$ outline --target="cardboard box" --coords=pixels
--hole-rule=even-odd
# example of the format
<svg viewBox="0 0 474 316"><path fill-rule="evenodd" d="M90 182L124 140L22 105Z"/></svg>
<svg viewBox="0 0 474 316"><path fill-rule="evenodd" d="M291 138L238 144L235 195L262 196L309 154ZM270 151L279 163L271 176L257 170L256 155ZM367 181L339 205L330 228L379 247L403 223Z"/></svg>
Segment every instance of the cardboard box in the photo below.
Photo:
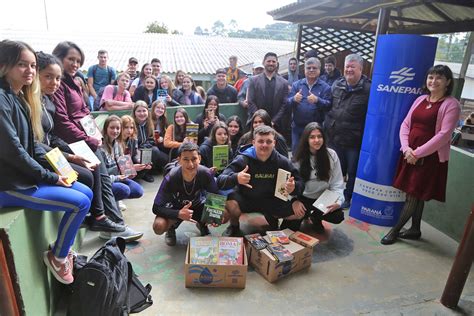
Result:
<svg viewBox="0 0 474 316"><path fill-rule="evenodd" d="M196 264L189 263L190 247L188 243L188 245L185 260L185 266L184 270L185 276L185 285L187 288L192 287L207 287L214 288L218 287L225 288L245 288L248 264L247 254L244 248L243 251L243 264L239 265Z"/></svg>
<svg viewBox="0 0 474 316"><path fill-rule="evenodd" d="M285 263L279 263L267 249L259 250L255 249L252 245L246 242L246 250L249 262L252 267L267 280L272 283L285 276L310 267L312 263L312 258L313 248L308 246L301 245L291 240L290 238L290 243L283 246L293 254L294 258L293 260ZM284 231L288 236L291 236L294 232L286 228ZM269 241L268 236L263 237Z"/></svg>

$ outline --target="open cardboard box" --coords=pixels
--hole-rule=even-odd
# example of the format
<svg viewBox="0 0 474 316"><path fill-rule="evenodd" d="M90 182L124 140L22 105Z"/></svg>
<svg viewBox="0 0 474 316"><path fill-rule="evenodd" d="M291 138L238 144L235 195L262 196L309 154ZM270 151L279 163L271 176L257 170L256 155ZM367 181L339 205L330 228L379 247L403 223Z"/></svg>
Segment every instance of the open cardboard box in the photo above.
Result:
<svg viewBox="0 0 474 316"><path fill-rule="evenodd" d="M237 265L191 264L189 259L190 253L190 245L188 244L186 252L184 274L185 272L185 285L187 288L192 287L209 287L214 288L218 287L225 288L245 288L248 264L247 255L245 249L243 249L243 264Z"/></svg>
<svg viewBox="0 0 474 316"><path fill-rule="evenodd" d="M290 244L283 245L293 254L294 258L292 261L281 263L266 249L260 250L255 249L249 242L245 242L247 255L251 266L267 280L272 283L285 276L310 267L312 263L312 258L313 248L318 242L318 240L314 238L307 242L301 242L301 244L294 241L292 241L297 239L291 237L294 232L289 229L282 230L284 231L286 235L290 236ZM263 236L269 242L271 241L267 236Z"/></svg>

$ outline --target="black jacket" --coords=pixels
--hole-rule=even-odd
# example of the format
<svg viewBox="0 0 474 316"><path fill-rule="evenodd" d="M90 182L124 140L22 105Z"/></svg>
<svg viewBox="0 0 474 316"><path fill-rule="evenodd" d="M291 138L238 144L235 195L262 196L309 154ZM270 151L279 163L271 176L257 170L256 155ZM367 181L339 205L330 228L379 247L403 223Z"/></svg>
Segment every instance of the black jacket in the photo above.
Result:
<svg viewBox="0 0 474 316"><path fill-rule="evenodd" d="M255 149L252 145L239 155L231 162L217 179L218 187L225 190L230 189L237 185L240 193L246 198L253 199L270 198L274 196L278 170L279 168L290 171L295 181L295 190L290 194L298 196L303 193L304 184L298 172L289 159L283 156L274 149L268 161L263 162L257 159ZM249 168L247 172L251 175L251 179L249 183L253 189L238 184L237 177L238 173L244 169L247 164Z"/></svg>
<svg viewBox="0 0 474 316"><path fill-rule="evenodd" d="M335 82L332 88L332 108L327 114L324 122L324 126L331 144L338 146L353 148L360 148L364 129L371 83L370 79L363 75L360 80L354 88L349 89L345 77L342 77Z"/></svg>
<svg viewBox="0 0 474 316"><path fill-rule="evenodd" d="M237 101L237 90L232 86L228 84L227 85L223 90L219 89L215 83L207 92L207 96L213 95L217 97L219 101L219 103L236 103Z"/></svg>
<svg viewBox="0 0 474 316"><path fill-rule="evenodd" d="M54 173L44 168L48 164L44 158L45 150L34 141L33 133L29 113L29 109L25 100L15 94L11 90L6 82L0 80L0 142L1 146L0 155L0 191L13 190L21 190L35 187L38 183L54 184L58 181L59 177Z"/></svg>
<svg viewBox="0 0 474 316"><path fill-rule="evenodd" d="M68 154L72 154L71 150L66 142L56 135L54 133L54 124L55 106L52 102L47 96L42 96L42 110L41 121L44 133L44 137L43 142L45 150L48 151L53 148L58 147L63 153L67 157Z"/></svg>
<svg viewBox="0 0 474 316"><path fill-rule="evenodd" d="M201 145L204 141L205 137L209 137L214 124L210 125L206 128L204 127L204 123L203 114L201 113L199 114L198 114L194 121L195 123L199 124L198 139L198 145ZM218 120L222 122L226 122L226 118L223 114L219 113L219 115Z"/></svg>

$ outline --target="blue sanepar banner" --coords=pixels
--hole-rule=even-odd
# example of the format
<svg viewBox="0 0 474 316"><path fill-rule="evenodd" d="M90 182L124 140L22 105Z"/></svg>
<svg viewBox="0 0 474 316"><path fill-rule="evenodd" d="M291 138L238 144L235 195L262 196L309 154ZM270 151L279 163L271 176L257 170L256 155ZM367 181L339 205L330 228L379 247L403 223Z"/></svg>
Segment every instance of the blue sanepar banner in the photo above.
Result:
<svg viewBox="0 0 474 316"><path fill-rule="evenodd" d="M378 39L367 116L355 183L350 212L350 216L368 223L384 226L393 226L397 221L405 199L404 193L392 186L398 160L400 156L400 147L399 134L400 126L414 100L420 95L427 70L433 66L438 38L425 36L395 34L397 35L380 35Z"/></svg>

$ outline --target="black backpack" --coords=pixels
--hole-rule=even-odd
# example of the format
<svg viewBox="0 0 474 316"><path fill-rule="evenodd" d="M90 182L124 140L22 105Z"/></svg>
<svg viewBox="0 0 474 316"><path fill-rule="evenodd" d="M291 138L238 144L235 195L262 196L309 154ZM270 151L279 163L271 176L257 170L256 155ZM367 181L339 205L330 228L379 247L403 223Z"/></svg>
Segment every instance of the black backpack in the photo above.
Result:
<svg viewBox="0 0 474 316"><path fill-rule="evenodd" d="M95 315L100 316L117 316L128 315L129 313L138 312L152 305L151 295L149 295L152 287L148 284L145 288L141 283L133 272L132 266L128 261L124 254L125 246L125 241L121 238L115 238L110 240L94 254L92 258L76 273L74 282L72 286L72 293L70 300L68 315L73 316Z"/></svg>

